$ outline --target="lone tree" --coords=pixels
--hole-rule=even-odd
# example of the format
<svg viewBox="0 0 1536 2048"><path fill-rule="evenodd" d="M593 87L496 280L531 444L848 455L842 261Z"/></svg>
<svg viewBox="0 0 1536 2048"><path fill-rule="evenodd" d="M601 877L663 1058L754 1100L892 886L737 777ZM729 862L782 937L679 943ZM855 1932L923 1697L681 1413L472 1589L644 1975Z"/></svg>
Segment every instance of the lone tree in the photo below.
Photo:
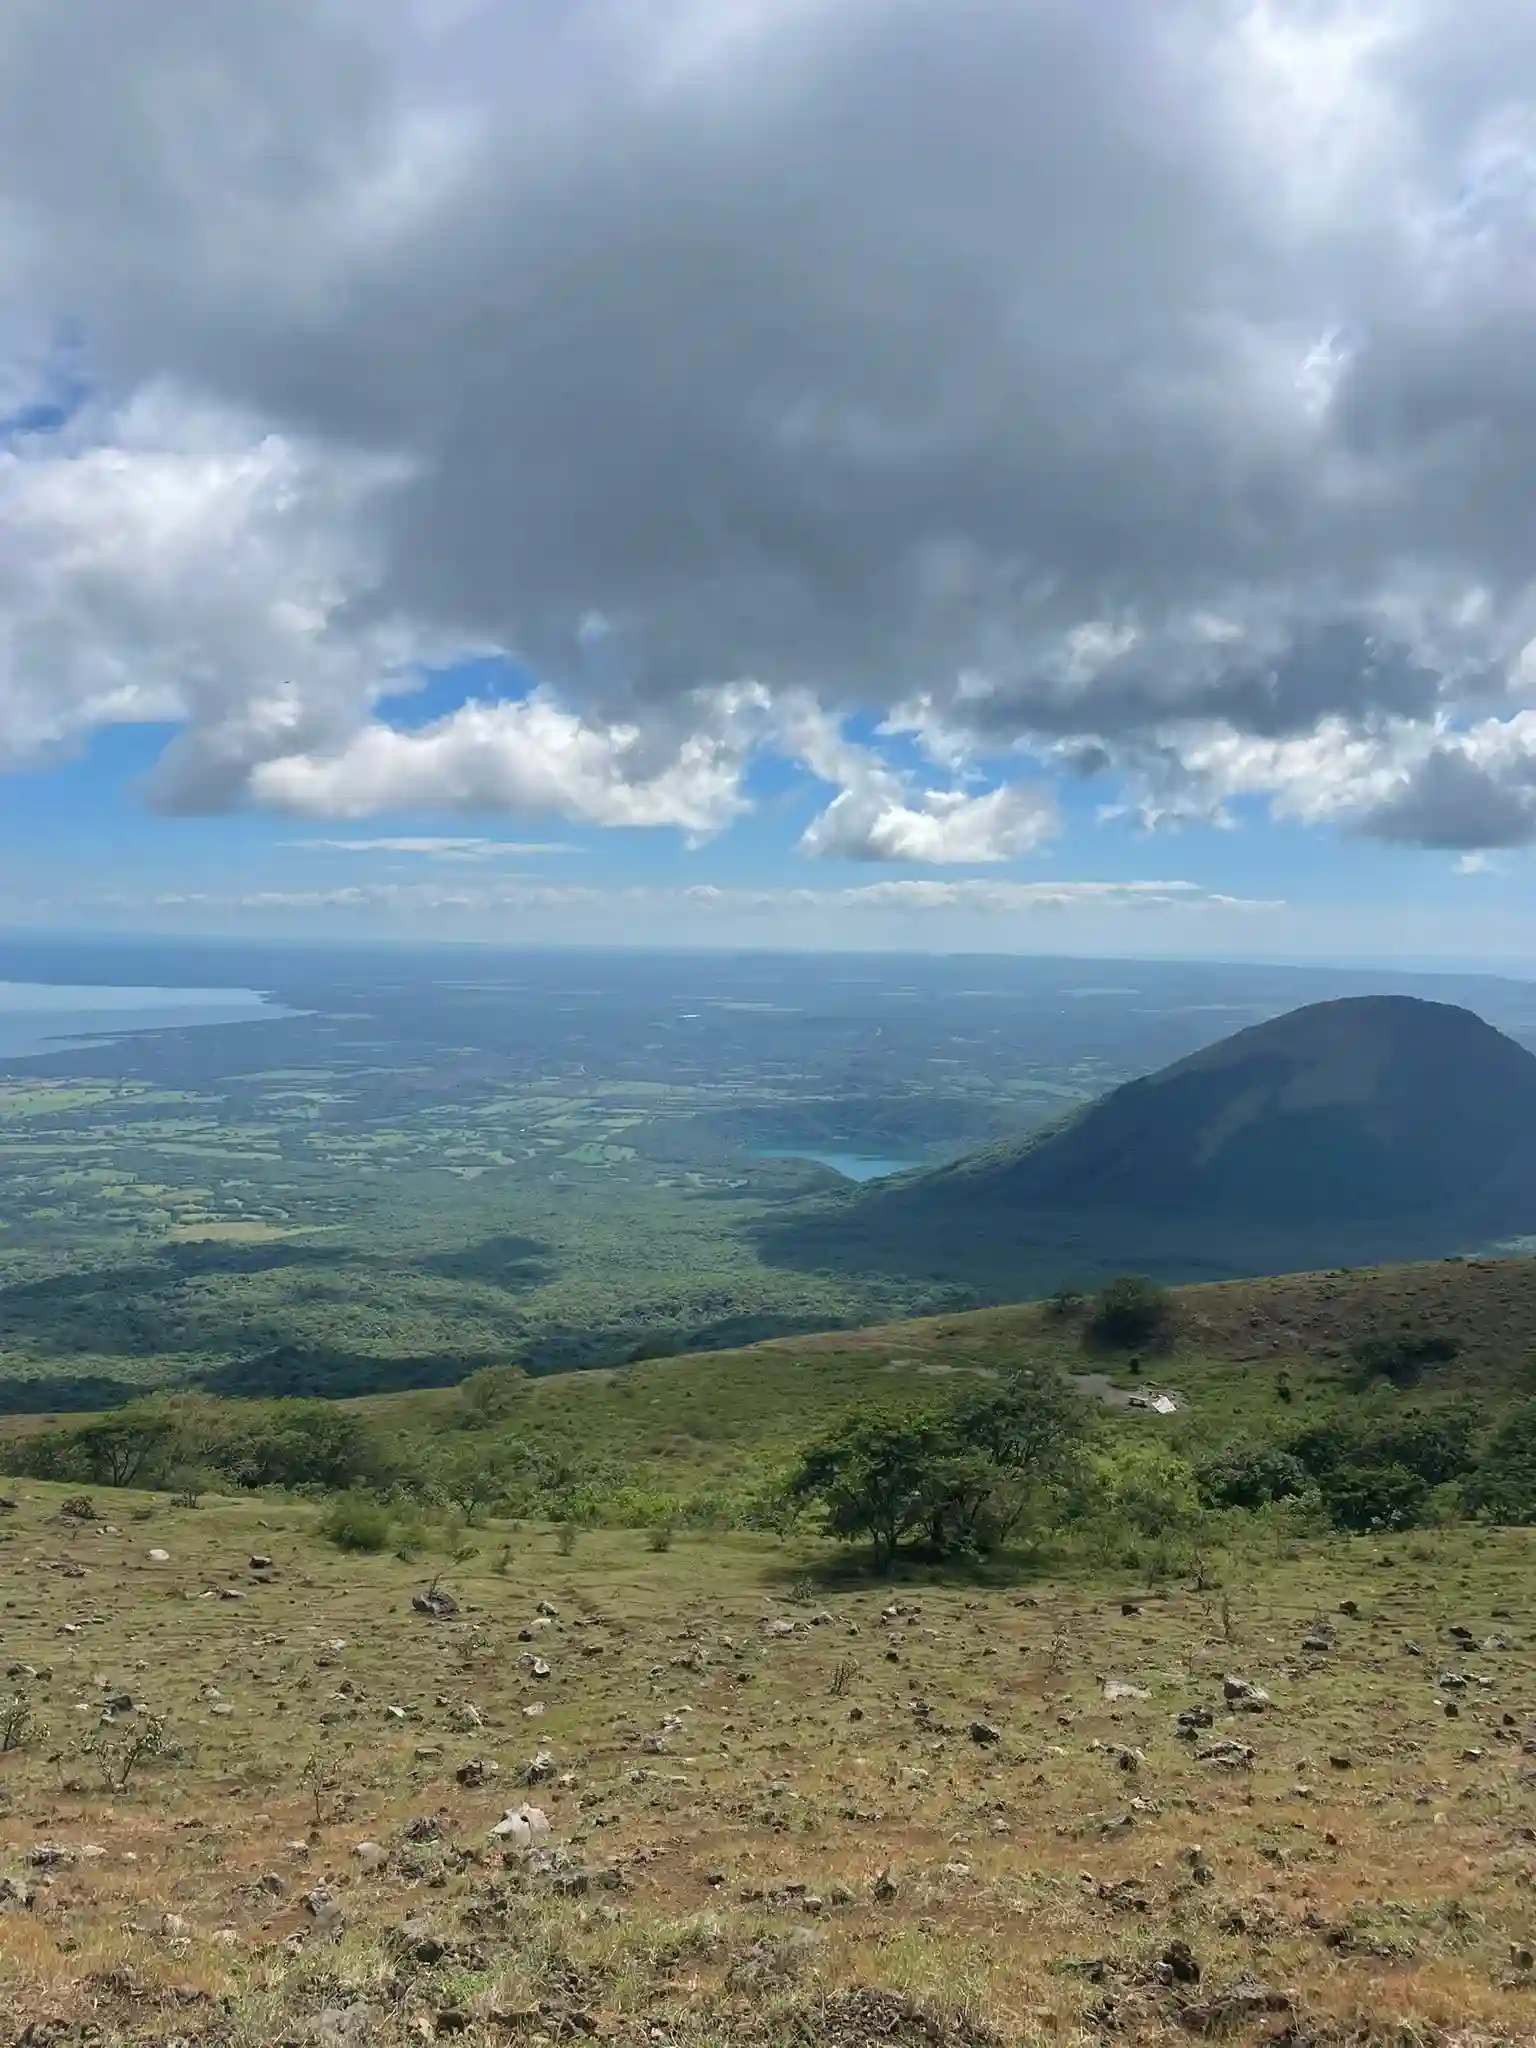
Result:
<svg viewBox="0 0 1536 2048"><path fill-rule="evenodd" d="M848 1416L838 1428L807 1450L791 1482L791 1496L800 1501L818 1500L823 1506L829 1532L845 1540L868 1539L873 1545L877 1567L888 1569L903 1539L930 1527L937 1499L935 1473L946 1447L940 1423L933 1416L915 1418L878 1410L859 1410Z"/></svg>
<svg viewBox="0 0 1536 2048"><path fill-rule="evenodd" d="M994 1550L1018 1529L1044 1486L1065 1475L1087 1431L1087 1411L1070 1386L1056 1375L1019 1372L1000 1386L944 1410L914 1417L882 1410L858 1409L805 1453L789 1487L791 1500L821 1503L829 1533L845 1540L869 1540L880 1569L887 1569L904 1543L940 1557Z"/></svg>
<svg viewBox="0 0 1536 2048"><path fill-rule="evenodd" d="M1167 1339L1172 1330L1173 1304L1167 1290L1145 1276L1129 1274L1112 1279L1094 1298L1087 1325L1089 1338L1102 1346L1127 1350L1152 1346Z"/></svg>

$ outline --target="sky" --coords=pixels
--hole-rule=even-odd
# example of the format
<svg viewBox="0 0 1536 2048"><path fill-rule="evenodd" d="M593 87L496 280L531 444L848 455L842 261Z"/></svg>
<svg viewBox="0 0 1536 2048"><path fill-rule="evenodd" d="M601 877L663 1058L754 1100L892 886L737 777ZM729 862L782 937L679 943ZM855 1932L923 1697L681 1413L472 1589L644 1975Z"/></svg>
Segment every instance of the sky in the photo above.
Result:
<svg viewBox="0 0 1536 2048"><path fill-rule="evenodd" d="M9 0L0 21L0 926L261 935L1072 951L1536 967L1536 9L1509 0L269 0Z"/></svg>

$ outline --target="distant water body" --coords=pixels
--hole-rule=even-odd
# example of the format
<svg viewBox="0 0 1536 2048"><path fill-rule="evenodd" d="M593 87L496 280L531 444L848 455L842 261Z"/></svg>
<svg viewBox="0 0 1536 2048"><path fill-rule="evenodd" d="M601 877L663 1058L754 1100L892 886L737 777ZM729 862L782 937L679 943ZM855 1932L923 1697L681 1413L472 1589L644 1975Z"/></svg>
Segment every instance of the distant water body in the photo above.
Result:
<svg viewBox="0 0 1536 2048"><path fill-rule="evenodd" d="M60 1050L83 1039L117 1036L126 1032L248 1021L288 1014L251 990L220 988L106 987L0 982L0 1059L16 1059Z"/></svg>
<svg viewBox="0 0 1536 2048"><path fill-rule="evenodd" d="M817 1151L801 1148L757 1148L752 1156L762 1159L794 1159L822 1164L849 1181L862 1182L890 1176L909 1170L921 1162L908 1159L902 1159L848 1152Z"/></svg>

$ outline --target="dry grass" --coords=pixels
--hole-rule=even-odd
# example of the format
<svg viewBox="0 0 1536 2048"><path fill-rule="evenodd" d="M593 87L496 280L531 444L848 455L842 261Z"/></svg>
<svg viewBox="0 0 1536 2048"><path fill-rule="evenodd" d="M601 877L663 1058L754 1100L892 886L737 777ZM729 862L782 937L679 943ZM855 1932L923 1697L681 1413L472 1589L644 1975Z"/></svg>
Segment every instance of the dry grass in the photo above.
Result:
<svg viewBox="0 0 1536 2048"><path fill-rule="evenodd" d="M13 2039L213 2042L612 2039L626 2044L1160 2041L1213 2032L1244 2042L1531 2040L1536 1733L1529 1536L1473 1532L1329 1545L1229 1569L1230 1643L1214 1595L1093 1582L816 1589L816 1555L747 1538L683 1538L659 1555L636 1533L585 1533L567 1558L548 1531L481 1531L479 1553L446 1576L460 1613L436 1623L410 1609L423 1573L392 1558L344 1559L312 1539L313 1510L259 1501L177 1510L144 1496L97 1494L101 1525L59 1521L60 1490L27 1483L3 1527L4 1655L50 1732L0 1759L1 1868L32 1901L0 1908L0 1962ZM160 1715L171 1747L111 1793L91 1744L128 1740ZM550 1814L552 1856L505 1856L488 1829L526 1797ZM1221 1675L1234 1669L1274 1694L1271 1713L1228 1713ZM1253 1746L1252 1768L1225 1769L1197 1752L1226 1738ZM1198 1704L1214 1714L1194 1744L1176 1734L1175 1715ZM518 1774L543 1748L557 1776L525 1790ZM472 1756L500 1766L480 1787L455 1780ZM340 1907L334 1928L302 1902L319 1887ZM1109 1677L1135 1682L1151 1698L1105 1701ZM126 1693L137 1705L102 1727L102 1702ZM1180 1983L1181 1942L1200 1964L1199 1982ZM1322 1616L1335 1647L1301 1648Z"/></svg>

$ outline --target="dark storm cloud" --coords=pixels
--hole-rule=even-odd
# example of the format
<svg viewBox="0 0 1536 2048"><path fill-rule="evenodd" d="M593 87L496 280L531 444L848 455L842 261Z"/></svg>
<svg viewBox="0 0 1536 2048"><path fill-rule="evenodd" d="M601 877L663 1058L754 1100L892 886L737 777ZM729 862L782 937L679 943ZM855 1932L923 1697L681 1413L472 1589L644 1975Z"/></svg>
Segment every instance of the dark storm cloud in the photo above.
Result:
<svg viewBox="0 0 1536 2048"><path fill-rule="evenodd" d="M1527 760L1500 774L1469 760L1464 754L1441 747L1432 751L1397 794L1368 813L1361 824L1369 835L1390 842L1461 851L1520 846L1536 841L1536 761Z"/></svg>
<svg viewBox="0 0 1536 2048"><path fill-rule="evenodd" d="M577 705L637 719L661 763L701 715L694 691L744 677L850 708L924 697L935 721L992 747L1034 738L1080 742L1076 761L1191 723L1265 737L1455 714L1536 632L1529 543L1536 511L1532 269L1536 23L1495 0L1408 0L1371 10L1216 0L758 0L752 5L505 4L31 0L0 25L0 242L34 322L78 318L101 380L124 391L155 380L337 458L398 461L410 476L357 501L365 560L329 616L332 638L392 629L517 649ZM251 717L209 682L180 774L195 796L335 719ZM298 685L354 707L351 670Z"/></svg>

